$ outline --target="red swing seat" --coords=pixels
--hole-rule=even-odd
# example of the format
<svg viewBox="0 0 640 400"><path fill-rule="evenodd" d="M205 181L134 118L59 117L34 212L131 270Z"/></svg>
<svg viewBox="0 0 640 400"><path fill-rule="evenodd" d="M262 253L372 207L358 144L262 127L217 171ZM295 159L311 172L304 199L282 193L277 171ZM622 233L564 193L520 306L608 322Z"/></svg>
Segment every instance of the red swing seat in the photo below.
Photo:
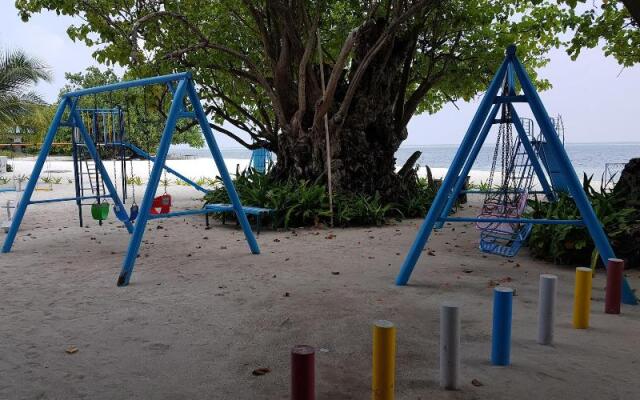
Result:
<svg viewBox="0 0 640 400"><path fill-rule="evenodd" d="M161 214L166 214L170 212L172 199L169 194L166 193L162 195L154 198L153 202L151 207L150 214L156 215Z"/></svg>

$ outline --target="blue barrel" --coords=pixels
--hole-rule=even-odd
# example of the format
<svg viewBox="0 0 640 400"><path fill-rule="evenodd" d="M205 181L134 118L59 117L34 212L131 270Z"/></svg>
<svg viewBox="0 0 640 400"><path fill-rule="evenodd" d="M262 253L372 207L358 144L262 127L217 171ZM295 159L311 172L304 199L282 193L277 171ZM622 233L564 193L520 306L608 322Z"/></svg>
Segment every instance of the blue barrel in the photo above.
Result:
<svg viewBox="0 0 640 400"><path fill-rule="evenodd" d="M491 361L492 365L503 366L510 365L511 332L512 318L512 309L513 289L506 287L496 287L494 291L493 316L492 339L492 344Z"/></svg>

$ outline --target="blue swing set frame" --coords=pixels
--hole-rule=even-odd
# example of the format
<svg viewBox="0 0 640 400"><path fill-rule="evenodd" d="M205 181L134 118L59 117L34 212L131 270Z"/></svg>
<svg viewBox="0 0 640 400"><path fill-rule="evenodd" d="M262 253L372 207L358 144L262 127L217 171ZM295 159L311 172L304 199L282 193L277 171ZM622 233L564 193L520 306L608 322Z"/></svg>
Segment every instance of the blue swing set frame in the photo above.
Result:
<svg viewBox="0 0 640 400"><path fill-rule="evenodd" d="M115 213L131 235L127 251L117 283L118 286L125 286L129 284L146 226L150 219L166 218L206 213L202 209L178 211L160 215L150 215L151 208L160 180L163 168L203 191L207 191L166 166L167 155L178 119L195 119L199 124L233 206L237 218L242 228L252 254L260 254L260 249L239 198L196 91L194 82L190 73L185 72L130 81L126 81L67 93L62 98L47 133L30 178L27 183L24 194L16 209L13 220L2 247L2 253L10 252L28 206L32 204L74 201L95 198L95 196L73 197L33 201L32 196L57 132L61 127L78 128L82 137L108 192L105 197L111 198L114 203ZM97 148L84 123L77 107L79 99L84 96L150 85L167 85L173 97L155 158L127 143L121 143L142 156L153 161L153 166L135 224L131 221L99 155ZM192 111L185 108L186 99L191 105Z"/></svg>
<svg viewBox="0 0 640 400"><path fill-rule="evenodd" d="M594 212L547 112L525 69L516 55L516 45L510 45L506 51L506 56L494 77L477 110L437 194L402 265L396 280L396 285L406 285L433 229L438 229L446 222L483 222L535 224L565 224L586 226L606 267L608 258L616 258L601 224ZM553 201L555 196L544 169L532 144L527 136L513 103L528 103L547 144L546 150L558 164L559 171L552 171L559 175L576 204L582 216L582 220L567 220L492 218L471 218L447 217L463 187L465 179L470 171L493 124L504 122L495 118L502 103L507 103L512 115L512 122L524 146L543 191L549 201ZM626 278L623 284L622 303L634 305L638 303L637 299ZM508 86L508 95L497 95L505 79ZM524 94L518 95L516 91L516 77Z"/></svg>

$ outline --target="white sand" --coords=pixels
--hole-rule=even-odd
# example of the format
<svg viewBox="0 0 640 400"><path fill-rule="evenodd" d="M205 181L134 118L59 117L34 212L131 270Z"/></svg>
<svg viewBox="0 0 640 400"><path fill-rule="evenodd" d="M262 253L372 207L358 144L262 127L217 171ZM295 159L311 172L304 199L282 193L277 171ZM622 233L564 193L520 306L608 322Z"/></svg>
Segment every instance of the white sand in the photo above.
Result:
<svg viewBox="0 0 640 400"><path fill-rule="evenodd" d="M202 177L209 178L214 178L220 174L212 158L198 158L193 159L168 160L167 165L185 176L189 178L197 179ZM73 178L73 164L68 157L49 157L44 166L41 177L50 176L62 178L64 183ZM23 175L30 176L35 163L35 158L14 159L12 163L15 167L14 175L18 176ZM147 182L150 168L154 167L144 160L135 160L133 163L133 171L135 175L141 178L143 182ZM225 159L226 165L230 173L234 174L239 164L241 170L248 166L249 159ZM111 179L113 179L114 173L114 161L104 161L104 165ZM120 176L119 162L116 166L116 174ZM127 174L130 175L130 163L127 163ZM175 180L175 176L169 176L168 179Z"/></svg>
<svg viewBox="0 0 640 400"><path fill-rule="evenodd" d="M12 253L0 255L0 399L289 399L289 349L298 343L317 346L317 399L370 399L371 361L371 322L379 318L393 321L397 327L397 399L640 399L640 307L624 306L622 316L603 314L604 276L601 272L594 280L591 329L574 331L571 327L573 269L532 260L525 249L515 260L483 255L477 250L478 233L469 225L449 226L434 235L428 247L436 256L423 253L409 287L397 287L392 283L421 221L410 220L380 228L306 229L262 233L258 239L263 254L251 255L240 231L234 225L205 230L203 216L150 222L129 288L116 288L115 283L130 235L112 219L103 226L78 227L74 203L30 206ZM462 390L446 393L438 388L438 332L439 304L451 300L462 303ZM517 289L514 305L512 367L500 368L489 366L492 291L489 281L498 280ZM559 282L555 346L536 345L537 281L540 273L558 274ZM200 194L188 187L170 187L177 209L199 207ZM37 192L37 196L64 196L74 193L71 185L55 185L53 193ZM640 288L640 271L629 272L632 286ZM253 369L266 366L272 371L264 376L252 376ZM64 353L70 345L79 348L76 354ZM464 208L463 214L473 215L479 210ZM484 386L473 386L474 378Z"/></svg>

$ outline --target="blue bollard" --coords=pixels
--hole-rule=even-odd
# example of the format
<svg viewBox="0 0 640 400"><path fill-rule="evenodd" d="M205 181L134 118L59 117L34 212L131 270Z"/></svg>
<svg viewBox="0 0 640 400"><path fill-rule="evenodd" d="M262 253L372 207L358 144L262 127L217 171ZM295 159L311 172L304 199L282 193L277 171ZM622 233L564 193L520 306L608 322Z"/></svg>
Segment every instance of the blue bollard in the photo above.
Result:
<svg viewBox="0 0 640 400"><path fill-rule="evenodd" d="M513 289L505 287L496 287L494 291L493 316L491 365L504 366L510 365L511 332L512 316L512 309Z"/></svg>

